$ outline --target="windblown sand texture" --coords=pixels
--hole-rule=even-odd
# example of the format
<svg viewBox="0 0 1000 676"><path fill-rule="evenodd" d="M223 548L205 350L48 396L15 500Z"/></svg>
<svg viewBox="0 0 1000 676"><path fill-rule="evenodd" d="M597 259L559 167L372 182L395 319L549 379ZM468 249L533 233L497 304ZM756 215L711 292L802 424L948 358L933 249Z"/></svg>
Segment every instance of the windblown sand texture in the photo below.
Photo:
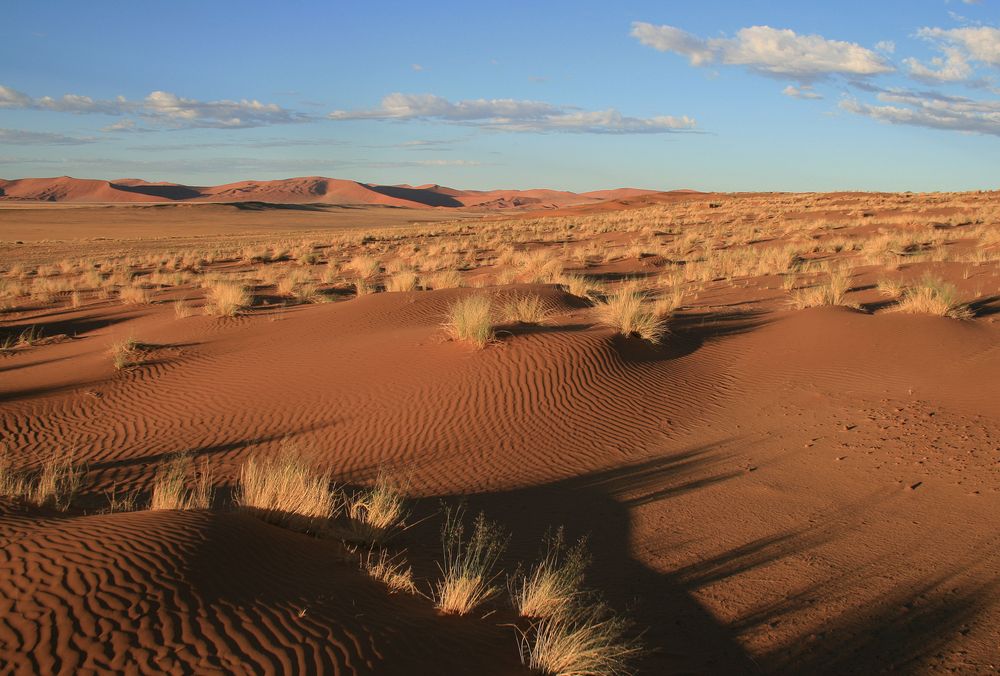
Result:
<svg viewBox="0 0 1000 676"><path fill-rule="evenodd" d="M437 186L381 186L311 178L202 188L128 180L27 179L0 183L7 203L0 213L0 440L13 469L33 472L55 454L69 455L84 472L76 497L65 511L16 496L0 497L0 662L5 673L77 673L82 671L409 674L529 673L519 658L517 628L531 632L502 593L464 617L439 613L428 596L439 573L441 505L464 500L512 533L500 568L532 564L546 528L563 526L572 539L589 534L588 588L598 589L615 612L632 619L648 651L631 664L636 673L994 673L1000 666L1000 203L997 194L721 194L602 191L579 196L548 191L455 191ZM405 486L412 526L384 545L412 565L418 593L394 592L362 570L363 548L336 535L303 533L266 522L233 507L240 468L250 455L272 456L291 444L341 485L370 486L381 473ZM146 510L158 467L181 451L212 474L212 509ZM633 290L668 331L659 344L623 334L600 318L600 303L622 289ZM456 300L484 294L493 306L492 339L482 348L451 338L444 326ZM206 307L219 284L241 284L251 300L228 315ZM533 295L546 311L538 323L517 322L502 314L512 299ZM19 199L70 202L183 202L169 205L20 205ZM131 362L116 370L109 348L132 337ZM130 508L109 510L109 495L136 495ZM141 230L107 235L108 221L126 225L141 220ZM249 210L201 202L269 202ZM490 213L484 206L502 201L512 214ZM278 208L323 202L316 212ZM62 222L57 233L44 235L45 222Z"/></svg>

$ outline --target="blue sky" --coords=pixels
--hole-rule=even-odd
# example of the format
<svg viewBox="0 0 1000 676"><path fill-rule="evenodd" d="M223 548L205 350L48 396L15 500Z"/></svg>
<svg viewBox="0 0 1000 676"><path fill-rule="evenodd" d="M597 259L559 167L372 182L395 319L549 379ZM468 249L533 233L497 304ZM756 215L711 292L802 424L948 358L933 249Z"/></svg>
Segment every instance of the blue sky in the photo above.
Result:
<svg viewBox="0 0 1000 676"><path fill-rule="evenodd" d="M818 2L532 2L484 3L208 2L95 2L7 3L0 29L0 176L132 177L201 184L318 174L381 183L437 183L476 189L545 187L582 190L624 186L718 190L953 190L1000 188L1000 0L902 0Z"/></svg>

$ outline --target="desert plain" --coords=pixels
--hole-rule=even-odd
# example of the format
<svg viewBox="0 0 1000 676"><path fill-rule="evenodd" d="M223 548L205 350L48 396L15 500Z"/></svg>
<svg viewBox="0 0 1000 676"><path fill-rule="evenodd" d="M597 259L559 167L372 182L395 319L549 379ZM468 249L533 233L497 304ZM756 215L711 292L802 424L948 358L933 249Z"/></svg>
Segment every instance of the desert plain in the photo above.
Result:
<svg viewBox="0 0 1000 676"><path fill-rule="evenodd" d="M1000 665L1000 199L996 193L777 193L465 191L433 186L378 186L316 178L207 187L62 179L1 182L0 208L0 672L448 674L996 673Z"/></svg>

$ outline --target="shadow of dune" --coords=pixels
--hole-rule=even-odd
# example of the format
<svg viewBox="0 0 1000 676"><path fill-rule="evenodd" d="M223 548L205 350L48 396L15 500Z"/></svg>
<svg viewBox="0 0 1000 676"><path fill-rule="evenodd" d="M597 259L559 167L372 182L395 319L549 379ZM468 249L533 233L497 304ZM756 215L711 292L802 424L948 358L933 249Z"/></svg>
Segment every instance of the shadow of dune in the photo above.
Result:
<svg viewBox="0 0 1000 676"><path fill-rule="evenodd" d="M191 199L201 196L201 191L184 185L128 185L111 183L111 187L120 191L157 197L167 200L175 201Z"/></svg>
<svg viewBox="0 0 1000 676"><path fill-rule="evenodd" d="M433 191L415 188L407 188L396 186L367 185L367 187L374 192L391 197L410 201L434 207L463 207L463 203L451 196Z"/></svg>

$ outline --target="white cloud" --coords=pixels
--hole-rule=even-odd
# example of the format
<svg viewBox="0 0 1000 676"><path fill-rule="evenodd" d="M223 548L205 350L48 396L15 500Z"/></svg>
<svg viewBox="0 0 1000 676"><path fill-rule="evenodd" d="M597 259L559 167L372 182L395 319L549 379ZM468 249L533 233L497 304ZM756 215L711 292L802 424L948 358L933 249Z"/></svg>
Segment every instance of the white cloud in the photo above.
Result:
<svg viewBox="0 0 1000 676"><path fill-rule="evenodd" d="M28 109L81 114L102 114L114 116L137 115L156 125L169 128L194 127L241 128L300 122L310 119L303 114L287 110L275 104L267 104L254 100L243 99L238 101L228 100L206 101L184 98L168 92L154 91L142 100L129 100L124 97L103 100L75 94L67 94L59 98L46 96L35 98L4 86L0 85L0 108Z"/></svg>
<svg viewBox="0 0 1000 676"><path fill-rule="evenodd" d="M984 101L932 92L919 92L902 89L882 89L872 88L877 94L878 104L862 103L851 97L840 102L840 109L888 123L1000 136L1000 101Z"/></svg>
<svg viewBox="0 0 1000 676"><path fill-rule="evenodd" d="M959 82L967 80L972 76L973 70L962 51L956 47L945 46L941 48L945 57L935 57L931 59L930 66L926 66L916 58L907 58L902 61L909 69L910 75L914 78L926 82Z"/></svg>
<svg viewBox="0 0 1000 676"><path fill-rule="evenodd" d="M412 63L411 66L412 70L416 72L420 72L424 70L425 70L424 66L420 64L416 63Z"/></svg>
<svg viewBox="0 0 1000 676"><path fill-rule="evenodd" d="M734 38L701 38L672 26L633 22L631 35L644 44L660 51L677 53L688 58L692 66L702 66L717 63L727 65L741 65L764 75L787 77L801 82L807 82L836 74L858 77L890 72L895 70L882 56L855 43L827 39L818 35L800 35L791 30L757 26L740 29Z"/></svg>
<svg viewBox="0 0 1000 676"><path fill-rule="evenodd" d="M691 117L660 116L645 118L626 117L614 109L599 111L583 111L572 107L560 106L540 101L508 99L482 99L453 101L431 94L410 94L394 93L384 97L380 107L373 109L349 111L333 111L328 118L335 120L431 120L470 125L493 130L517 132L557 132L611 134L663 133L693 129L696 125Z"/></svg>
<svg viewBox="0 0 1000 676"><path fill-rule="evenodd" d="M75 137L56 133L31 131L16 129L0 128L0 144L21 145L80 145L96 142L94 137Z"/></svg>
<svg viewBox="0 0 1000 676"><path fill-rule="evenodd" d="M970 60L978 62L995 67L1000 67L1000 29L991 27L981 26L979 27L967 27L952 29L930 28L923 28L918 31L917 36L929 40L942 43L961 50L964 56Z"/></svg>
<svg viewBox="0 0 1000 676"><path fill-rule="evenodd" d="M800 99L815 100L822 99L823 96L814 91L812 86L804 85L797 87L790 85L782 89L782 93L787 96Z"/></svg>
<svg viewBox="0 0 1000 676"><path fill-rule="evenodd" d="M890 40L884 40L876 43L875 46L875 50L888 54L894 53L896 49L896 43Z"/></svg>

